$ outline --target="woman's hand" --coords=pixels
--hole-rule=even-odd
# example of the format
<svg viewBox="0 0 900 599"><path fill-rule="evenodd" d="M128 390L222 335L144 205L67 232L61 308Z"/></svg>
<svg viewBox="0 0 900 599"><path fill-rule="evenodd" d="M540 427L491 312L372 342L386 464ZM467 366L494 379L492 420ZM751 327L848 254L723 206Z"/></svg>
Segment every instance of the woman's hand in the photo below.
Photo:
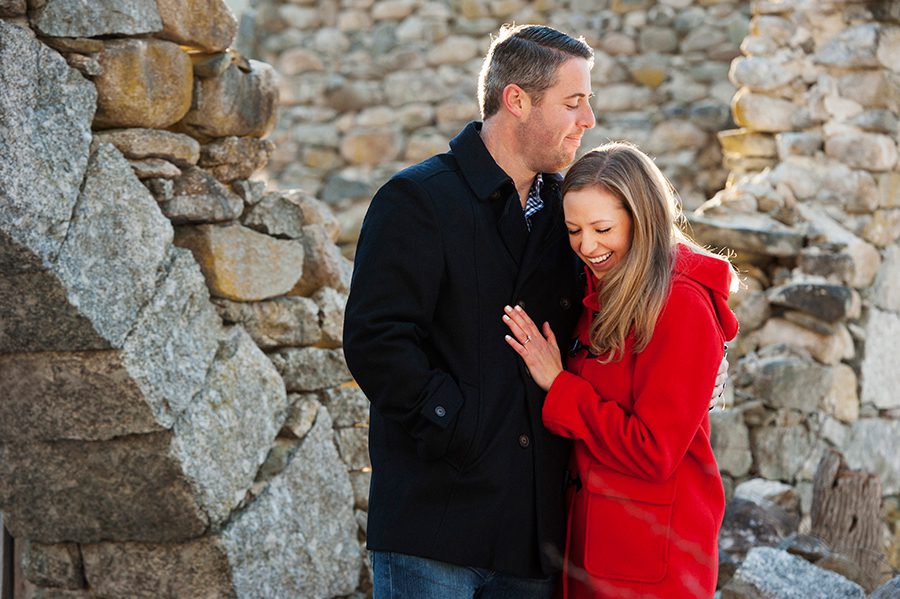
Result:
<svg viewBox="0 0 900 599"><path fill-rule="evenodd" d="M544 391L548 391L556 377L563 369L560 352L555 337L549 324L545 322L543 326L543 334L538 329L534 323L521 307L517 306L513 308L507 305L504 309L503 321L509 326L512 335L505 335L506 341L523 359L533 379Z"/></svg>

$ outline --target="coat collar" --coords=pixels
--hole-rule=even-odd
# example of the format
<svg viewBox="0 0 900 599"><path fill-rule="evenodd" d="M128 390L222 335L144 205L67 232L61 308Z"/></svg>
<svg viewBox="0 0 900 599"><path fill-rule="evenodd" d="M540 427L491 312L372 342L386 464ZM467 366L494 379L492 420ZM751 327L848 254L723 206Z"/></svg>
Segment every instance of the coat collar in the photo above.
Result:
<svg viewBox="0 0 900 599"><path fill-rule="evenodd" d="M498 165L485 146L480 136L482 122L470 122L449 144L452 153L459 167L464 178L479 200L496 200L507 195L495 193L505 186L514 190L514 183L507 173Z"/></svg>
<svg viewBox="0 0 900 599"><path fill-rule="evenodd" d="M582 301L584 307L593 313L599 312L601 308L599 297L600 296L599 287L600 282L587 265L583 265L586 280L585 291L585 295Z"/></svg>
<svg viewBox="0 0 900 599"><path fill-rule="evenodd" d="M496 162L487 149L480 136L481 122L470 122L450 143L451 153L458 166L462 176L478 201L492 209L486 211L494 215L499 235L509 253L512 263L518 270L515 287L517 292L534 271L544 255L544 249L557 242L563 231L559 191L562 179L558 173L542 173L544 183L541 194L545 206L534 218L534 227L529 235L526 227L521 205L512 179Z"/></svg>
<svg viewBox="0 0 900 599"><path fill-rule="evenodd" d="M514 181L496 162L487 149L480 136L482 122L472 121L449 142L450 149L461 171L464 178L479 200L493 200L504 199L515 190ZM561 184L562 176L557 173L541 173L545 188L556 194ZM541 197L547 197L544 192Z"/></svg>

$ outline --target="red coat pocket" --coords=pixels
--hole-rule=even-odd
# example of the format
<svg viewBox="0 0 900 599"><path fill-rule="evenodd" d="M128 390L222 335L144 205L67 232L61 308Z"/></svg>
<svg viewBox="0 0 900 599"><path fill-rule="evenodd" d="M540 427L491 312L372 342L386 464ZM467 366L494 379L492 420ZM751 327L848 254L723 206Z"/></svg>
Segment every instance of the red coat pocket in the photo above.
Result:
<svg viewBox="0 0 900 599"><path fill-rule="evenodd" d="M671 536L671 517L676 488L675 476L660 484L624 475L592 464L586 482L587 504L585 539L585 568L592 576L622 580L653 583L662 580L666 574Z"/></svg>

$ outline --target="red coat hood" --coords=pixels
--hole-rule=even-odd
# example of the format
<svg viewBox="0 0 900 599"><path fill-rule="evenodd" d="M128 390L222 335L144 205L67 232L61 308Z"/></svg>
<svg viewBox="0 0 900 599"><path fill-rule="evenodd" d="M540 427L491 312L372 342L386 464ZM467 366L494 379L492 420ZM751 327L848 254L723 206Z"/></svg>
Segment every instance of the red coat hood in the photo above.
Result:
<svg viewBox="0 0 900 599"><path fill-rule="evenodd" d="M734 273L730 264L725 260L704 254L695 252L685 245L679 243L674 270L673 285L681 281L686 284L693 284L704 288L708 293L726 341L732 339L738 333L738 321L727 302ZM591 290L596 284L596 279L589 268L584 266L589 280L595 283L588 285L588 290L582 304L592 312L600 312L599 293ZM582 343L588 344L587 330L579 330Z"/></svg>
<svg viewBox="0 0 900 599"><path fill-rule="evenodd" d="M683 278L705 288L709 294L715 311L726 340L734 338L738 330L738 322L727 302L731 287L733 277L736 276L729 262L709 255L695 252L686 246L678 245L673 285L679 278Z"/></svg>

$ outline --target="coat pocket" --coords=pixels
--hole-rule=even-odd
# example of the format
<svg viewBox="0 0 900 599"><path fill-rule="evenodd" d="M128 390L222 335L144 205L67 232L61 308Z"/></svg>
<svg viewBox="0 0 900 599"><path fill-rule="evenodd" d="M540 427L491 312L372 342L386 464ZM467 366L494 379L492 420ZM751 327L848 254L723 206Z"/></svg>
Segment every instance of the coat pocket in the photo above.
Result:
<svg viewBox="0 0 900 599"><path fill-rule="evenodd" d="M459 413L451 439L444 459L457 470L463 470L474 461L473 448L479 426L480 398L480 391L478 387L461 381L459 386L463 395L464 401Z"/></svg>
<svg viewBox="0 0 900 599"><path fill-rule="evenodd" d="M671 540L671 520L677 480L673 477L661 484L623 475L600 467L591 466L586 482L587 504L585 539L585 569L593 576L605 578L651 583L661 581L666 574Z"/></svg>

